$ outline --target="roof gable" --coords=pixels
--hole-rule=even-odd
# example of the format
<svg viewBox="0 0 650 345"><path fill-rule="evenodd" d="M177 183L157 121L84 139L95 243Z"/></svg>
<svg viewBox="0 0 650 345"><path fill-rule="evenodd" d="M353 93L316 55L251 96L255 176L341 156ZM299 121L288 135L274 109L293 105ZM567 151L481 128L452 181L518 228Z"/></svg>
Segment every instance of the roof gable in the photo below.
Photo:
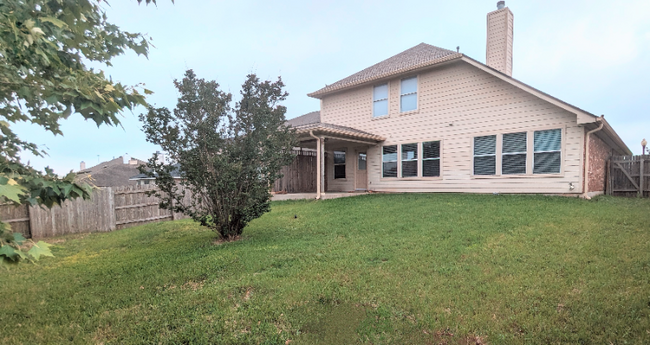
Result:
<svg viewBox="0 0 650 345"><path fill-rule="evenodd" d="M462 56L462 54L449 50L430 45L425 43L420 44L369 67L352 75L338 81L308 95L308 96L318 98L327 94L384 78L407 72L448 60Z"/></svg>

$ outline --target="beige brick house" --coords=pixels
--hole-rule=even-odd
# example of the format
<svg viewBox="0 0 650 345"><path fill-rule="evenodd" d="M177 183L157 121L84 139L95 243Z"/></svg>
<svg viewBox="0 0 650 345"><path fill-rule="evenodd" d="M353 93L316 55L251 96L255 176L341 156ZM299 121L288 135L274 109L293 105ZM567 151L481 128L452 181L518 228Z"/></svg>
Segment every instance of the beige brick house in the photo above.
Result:
<svg viewBox="0 0 650 345"><path fill-rule="evenodd" d="M302 147L317 149L317 193L363 190L390 192L444 192L572 194L586 196L602 193L605 188L605 163L610 154L631 155L630 150L602 116L597 116L536 89L512 77L513 13L500 1L497 10L487 15L486 65L456 51L444 49L423 43L309 94L320 101L320 110L287 121L297 129Z"/></svg>

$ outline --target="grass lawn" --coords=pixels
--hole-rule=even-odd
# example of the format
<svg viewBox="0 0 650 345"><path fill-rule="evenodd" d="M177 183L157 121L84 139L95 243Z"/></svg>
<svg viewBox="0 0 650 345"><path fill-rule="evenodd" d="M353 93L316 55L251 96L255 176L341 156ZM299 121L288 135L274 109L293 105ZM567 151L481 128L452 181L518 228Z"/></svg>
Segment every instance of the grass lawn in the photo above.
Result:
<svg viewBox="0 0 650 345"><path fill-rule="evenodd" d="M187 220L146 225L108 233L53 238L55 258L44 258L37 264L0 269L0 343L209 344L535 344L650 344L650 200L602 197L589 201L561 197L494 195L411 194L405 195L371 195L322 201L290 201L273 203L273 211L250 224L240 241L218 245L212 244L214 235Z"/></svg>

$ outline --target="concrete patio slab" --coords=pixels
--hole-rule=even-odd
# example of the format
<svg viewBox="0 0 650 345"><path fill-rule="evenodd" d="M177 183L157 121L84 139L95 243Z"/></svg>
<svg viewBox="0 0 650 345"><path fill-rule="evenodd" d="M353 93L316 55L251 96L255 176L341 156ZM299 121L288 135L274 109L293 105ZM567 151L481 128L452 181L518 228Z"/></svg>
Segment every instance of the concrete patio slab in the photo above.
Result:
<svg viewBox="0 0 650 345"><path fill-rule="evenodd" d="M288 194L274 194L271 200L274 201L290 200L311 199L316 199L316 193L290 193ZM332 192L328 193L321 193L321 200L355 196L364 195L369 193L366 192Z"/></svg>

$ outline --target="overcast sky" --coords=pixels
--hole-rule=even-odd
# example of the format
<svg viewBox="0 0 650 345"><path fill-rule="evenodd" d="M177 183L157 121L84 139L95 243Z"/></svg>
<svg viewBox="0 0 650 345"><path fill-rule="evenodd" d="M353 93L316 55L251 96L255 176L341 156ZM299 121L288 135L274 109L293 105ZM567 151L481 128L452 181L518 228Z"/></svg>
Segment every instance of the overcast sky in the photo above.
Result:
<svg viewBox="0 0 650 345"><path fill-rule="evenodd" d="M422 42L453 50L459 45L461 52L480 61L485 62L486 14L496 8L496 0L446 1L327 1L230 1L158 0L158 7L140 5L134 0L112 0L106 10L109 20L125 31L147 33L154 46L147 58L130 53L113 60L113 68L103 68L113 79L129 85L143 83L156 93L147 100L152 104L174 108L178 96L171 82L191 67L202 78L216 80L224 90L237 94L246 74L253 72L265 79L282 78L290 95L286 102L288 119L319 109L319 101L305 95ZM602 113L634 153L639 155L641 138L650 139L650 0L612 1L539 1L507 0L506 4L515 16L513 77L576 106L598 115ZM137 118L142 109L124 113L121 127L101 127L74 117L62 123L63 136L55 137L32 125L16 125L16 130L22 138L46 146L50 155L44 159L24 156L37 169L49 165L59 174L78 169L82 159L89 166L126 154L141 159L149 158L156 147L146 142Z"/></svg>

